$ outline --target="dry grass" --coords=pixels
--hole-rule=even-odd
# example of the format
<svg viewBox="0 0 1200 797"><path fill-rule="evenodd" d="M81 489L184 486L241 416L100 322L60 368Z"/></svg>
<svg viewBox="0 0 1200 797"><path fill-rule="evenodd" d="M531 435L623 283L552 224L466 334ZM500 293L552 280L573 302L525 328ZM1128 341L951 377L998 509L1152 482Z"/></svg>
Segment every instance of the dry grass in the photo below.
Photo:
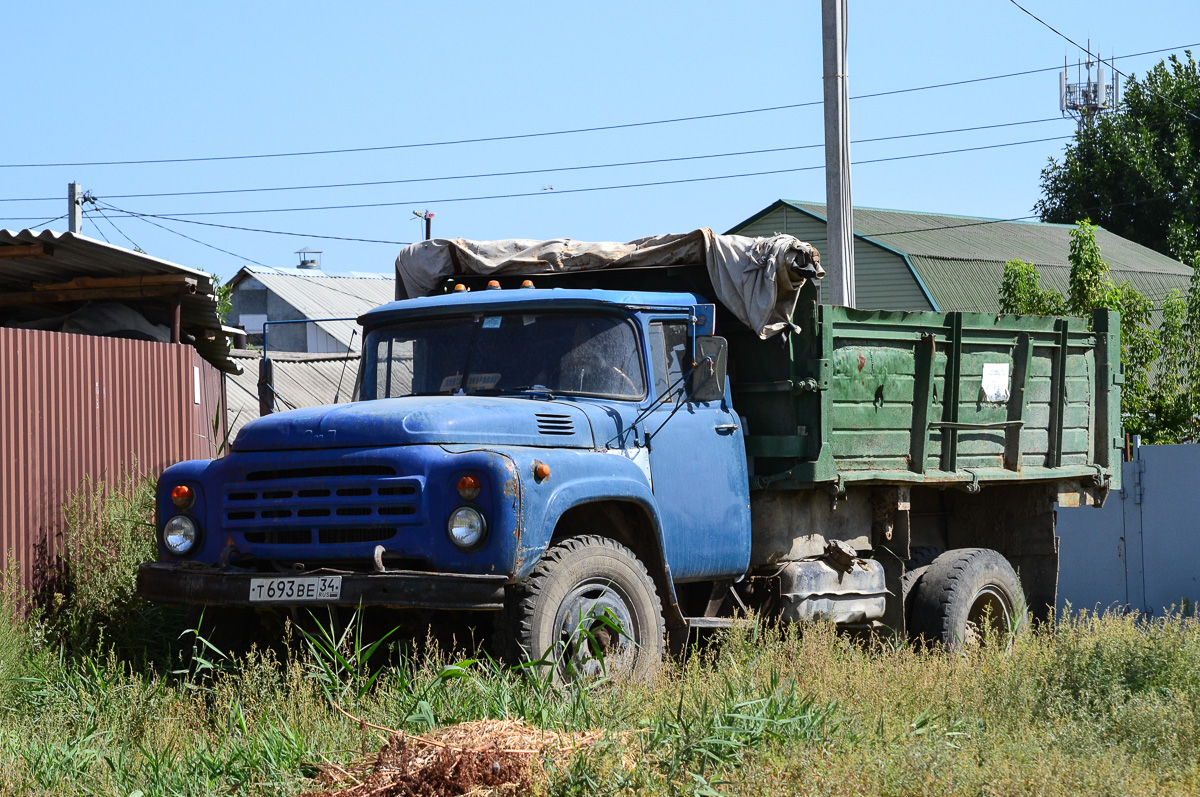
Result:
<svg viewBox="0 0 1200 797"><path fill-rule="evenodd" d="M826 627L735 630L666 667L653 682L592 682L565 688L484 660L457 660L436 648L395 647L382 670L372 666L354 637L336 639L335 650L305 643L220 664L214 669L183 669L178 658L182 617L129 600L133 576L121 555L90 571L87 585L67 584L62 604L40 620L0 611L0 794L287 795L324 790L428 795L513 790L552 795L859 795L1151 795L1200 793L1200 623L1185 616L1145 622L1126 616L1086 617L1017 636L1009 650L987 646L952 658L890 642L856 643ZM102 523L79 522L80 534L109 536L112 523L136 524L149 508L136 492ZM88 551L96 540L77 539L75 550ZM5 583L4 594L19 595L17 585Z"/></svg>

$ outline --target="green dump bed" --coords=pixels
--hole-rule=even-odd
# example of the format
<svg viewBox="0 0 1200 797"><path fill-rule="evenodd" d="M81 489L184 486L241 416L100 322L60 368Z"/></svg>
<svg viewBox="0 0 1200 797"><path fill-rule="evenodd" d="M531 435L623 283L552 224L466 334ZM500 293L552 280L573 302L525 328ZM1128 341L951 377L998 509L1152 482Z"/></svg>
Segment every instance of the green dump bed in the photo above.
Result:
<svg viewBox="0 0 1200 797"><path fill-rule="evenodd" d="M999 481L1079 479L1119 489L1121 448L1119 319L1114 311L1097 311L1090 324L1084 319L947 312L862 311L819 304L815 283L803 287L794 320L800 331L761 340L718 304L718 332L730 341L729 366L733 406L743 418L752 489L788 489L853 483L902 484L976 484ZM703 265L539 274L537 286L692 292L708 297L715 296ZM518 287L526 275L495 275L505 289ZM449 291L457 280L482 289L484 277L455 277L444 286Z"/></svg>
<svg viewBox="0 0 1200 797"><path fill-rule="evenodd" d="M1114 311L1098 311L1092 320L1093 332L1084 319L962 313L862 311L816 304L815 290L805 289L795 317L800 333L762 342L745 330L725 330L730 342L730 374L734 405L743 418L754 488L792 488L824 483L974 483L1020 479L1086 479L1118 486L1121 437L1119 323Z"/></svg>

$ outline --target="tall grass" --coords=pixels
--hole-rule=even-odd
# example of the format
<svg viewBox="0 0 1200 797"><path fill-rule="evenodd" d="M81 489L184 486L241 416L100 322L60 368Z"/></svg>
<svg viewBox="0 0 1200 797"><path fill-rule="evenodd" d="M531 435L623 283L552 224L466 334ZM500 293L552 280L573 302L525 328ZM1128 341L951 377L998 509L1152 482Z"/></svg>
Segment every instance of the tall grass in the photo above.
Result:
<svg viewBox="0 0 1200 797"><path fill-rule="evenodd" d="M371 723L416 733L481 718L519 718L551 730L608 729L613 734L564 763L548 763L549 780L539 788L552 795L875 794L1194 794L1200 791L1200 622L1182 615L1147 622L1121 615L1085 616L1018 634L1008 650L1002 641L953 657L889 641L855 642L822 625L779 630L762 624L728 632L667 665L654 681L588 680L565 685L479 657L459 658L431 644L407 647L386 639L391 656L380 656L350 623L343 630L296 633L295 644L230 660L214 656L210 669L181 666L177 626L161 621L157 633L136 626L157 609L138 603L122 561L136 550L142 514L92 513L85 528L120 538L86 586L65 580L57 608L27 619L17 611L0 612L0 794L294 794L316 787L312 777L327 760L343 765L379 749L381 735L346 718L334 705ZM78 557L63 572L79 573Z"/></svg>

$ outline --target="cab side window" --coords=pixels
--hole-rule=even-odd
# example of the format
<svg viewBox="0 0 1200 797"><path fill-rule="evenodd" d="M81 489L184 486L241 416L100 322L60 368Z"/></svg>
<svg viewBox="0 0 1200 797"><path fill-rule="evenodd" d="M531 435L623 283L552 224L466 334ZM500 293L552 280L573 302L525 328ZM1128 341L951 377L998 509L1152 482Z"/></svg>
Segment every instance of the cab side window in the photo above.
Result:
<svg viewBox="0 0 1200 797"><path fill-rule="evenodd" d="M656 398L670 391L671 400L675 400L686 390L682 377L691 367L690 342L688 324L682 321L655 321L650 324L650 343L653 360Z"/></svg>

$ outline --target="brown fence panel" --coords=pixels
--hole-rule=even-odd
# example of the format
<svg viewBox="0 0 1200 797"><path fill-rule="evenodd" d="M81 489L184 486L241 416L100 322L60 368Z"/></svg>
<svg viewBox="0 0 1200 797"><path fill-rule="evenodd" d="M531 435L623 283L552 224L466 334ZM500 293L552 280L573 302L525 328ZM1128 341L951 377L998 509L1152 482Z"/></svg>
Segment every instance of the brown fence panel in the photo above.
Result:
<svg viewBox="0 0 1200 797"><path fill-rule="evenodd" d="M138 472L157 474L170 464L184 459L211 458L224 435L222 374L200 357L191 346L127 340L42 331L0 328L0 547L5 555L10 550L21 564L25 583L30 583L36 552L55 548L63 529L63 504L86 479L115 478L136 467ZM214 436L213 418L220 424Z"/></svg>

